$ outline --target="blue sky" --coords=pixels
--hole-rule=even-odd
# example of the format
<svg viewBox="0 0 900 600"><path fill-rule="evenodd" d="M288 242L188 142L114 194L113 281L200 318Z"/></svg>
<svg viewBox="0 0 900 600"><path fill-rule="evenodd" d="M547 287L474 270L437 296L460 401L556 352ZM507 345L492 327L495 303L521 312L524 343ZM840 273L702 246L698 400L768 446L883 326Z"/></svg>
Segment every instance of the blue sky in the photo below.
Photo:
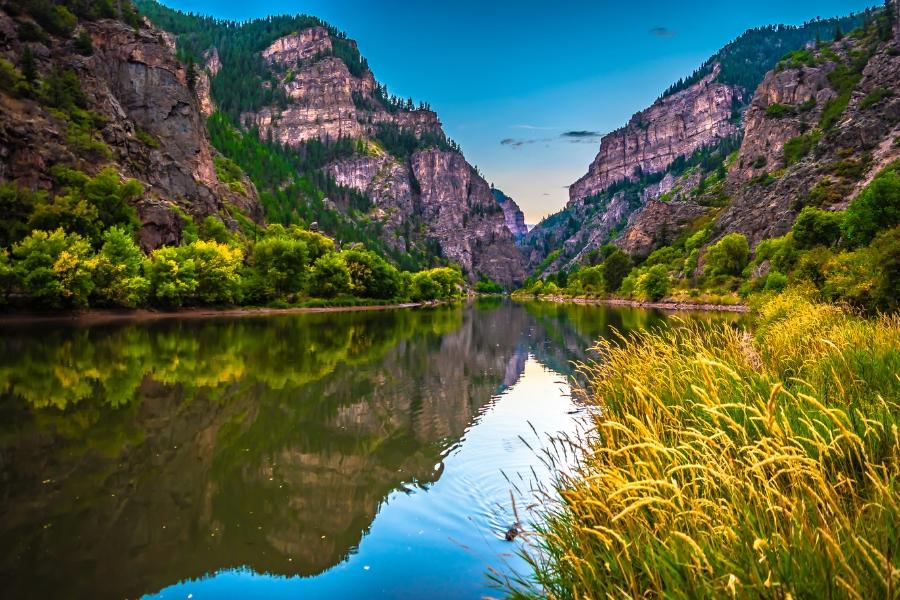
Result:
<svg viewBox="0 0 900 600"><path fill-rule="evenodd" d="M563 138L564 131L607 132L623 125L632 114L648 105L672 82L692 71L716 50L751 27L775 23L798 24L813 18L847 14L881 2L846 0L757 0L750 2L635 0L629 2L600 0L555 2L470 0L420 2L388 0L162 0L173 8L240 20L282 13L307 13L323 18L357 40L376 77L399 96L428 101L437 111L448 134L460 143L469 161L478 166L488 180L516 199L530 224L561 208L567 200L566 186L585 173L600 144L597 137Z"/></svg>

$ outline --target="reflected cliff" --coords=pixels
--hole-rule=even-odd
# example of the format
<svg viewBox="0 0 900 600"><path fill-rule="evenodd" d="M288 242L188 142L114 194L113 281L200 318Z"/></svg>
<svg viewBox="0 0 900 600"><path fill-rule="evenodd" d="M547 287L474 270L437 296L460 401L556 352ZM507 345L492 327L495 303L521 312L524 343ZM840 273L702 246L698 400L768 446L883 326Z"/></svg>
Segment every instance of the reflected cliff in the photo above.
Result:
<svg viewBox="0 0 900 600"><path fill-rule="evenodd" d="M598 336L663 322L660 315L595 307L489 302L463 307L233 319L165 321L96 327L45 325L3 329L0 344L0 540L0 591L4 597L136 597L181 581L233 568L286 576L315 576L342 561L359 546L389 493L426 488L442 477L443 459L499 393L516 385L530 355L557 372L570 373L569 361L585 359L585 350Z"/></svg>

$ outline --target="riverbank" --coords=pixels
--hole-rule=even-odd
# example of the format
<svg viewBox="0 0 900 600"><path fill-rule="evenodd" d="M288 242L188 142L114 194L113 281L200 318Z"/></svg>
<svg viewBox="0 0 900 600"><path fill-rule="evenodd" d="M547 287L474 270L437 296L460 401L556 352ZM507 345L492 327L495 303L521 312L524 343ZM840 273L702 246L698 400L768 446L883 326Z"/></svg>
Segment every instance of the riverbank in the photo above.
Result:
<svg viewBox="0 0 900 600"><path fill-rule="evenodd" d="M585 397L603 406L594 416L595 433L580 467L572 475L560 473L556 486L562 500L543 507L544 522L530 539L533 576L513 586L526 597L606 597L618 595L664 597L846 597L889 597L900 585L896 559L900 552L900 440L895 433L900 425L900 318L891 315L866 320L840 307L813 301L799 292L789 292L760 303L752 334L733 327L696 323L633 334L619 341L600 340L594 349L601 358L581 368L588 383Z"/></svg>
<svg viewBox="0 0 900 600"><path fill-rule="evenodd" d="M724 304L677 302L656 302L638 301L616 298L588 298L553 295L539 297L538 300L562 303L572 303L589 305L594 304L600 305L623 306L646 309L655 309L669 311L693 311L726 312L746 313L750 310L749 306L742 304ZM516 296L522 299L523 296Z"/></svg>
<svg viewBox="0 0 900 600"><path fill-rule="evenodd" d="M28 312L0 314L0 325L9 325L48 322L62 322L89 325L120 321L142 321L172 319L202 319L268 316L287 314L328 313L374 311L397 309L407 309L440 305L444 303L440 301L414 302L394 304L312 307L290 307L278 308L274 307L194 308L185 308L169 310L133 309L135 310L91 309L76 311L63 311L43 313Z"/></svg>

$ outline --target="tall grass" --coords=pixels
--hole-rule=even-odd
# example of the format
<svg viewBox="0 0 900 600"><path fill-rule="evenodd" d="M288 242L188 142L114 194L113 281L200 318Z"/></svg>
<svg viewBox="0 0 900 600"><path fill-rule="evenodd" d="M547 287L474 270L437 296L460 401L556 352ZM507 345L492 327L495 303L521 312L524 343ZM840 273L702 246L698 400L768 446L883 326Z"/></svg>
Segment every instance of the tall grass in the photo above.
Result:
<svg viewBox="0 0 900 600"><path fill-rule="evenodd" d="M545 524L530 539L529 557L535 576L509 584L511 596L563 598L639 597L696 598L900 598L900 404L900 317L862 320L837 307L818 304L791 292L760 305L754 336L728 325L687 324L596 344L602 359L581 369L591 382L589 392L601 408L596 419L596 432L577 474L559 479L561 501L547 509Z"/></svg>

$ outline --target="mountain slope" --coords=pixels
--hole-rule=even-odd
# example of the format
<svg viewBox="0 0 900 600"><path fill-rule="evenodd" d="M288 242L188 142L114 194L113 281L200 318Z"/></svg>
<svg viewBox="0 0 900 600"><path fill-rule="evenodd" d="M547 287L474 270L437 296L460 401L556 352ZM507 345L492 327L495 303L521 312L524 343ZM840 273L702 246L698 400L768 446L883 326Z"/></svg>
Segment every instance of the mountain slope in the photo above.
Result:
<svg viewBox="0 0 900 600"><path fill-rule="evenodd" d="M685 172L684 163L694 162L704 177L717 170L736 147L735 142L743 133L743 115L753 98L753 92L764 76L787 51L797 50L819 38L829 38L838 30L848 31L871 17L872 12L843 18L815 21L800 27L774 26L750 30L709 58L695 73L671 86L650 108L635 114L626 126L604 137L598 153L587 174L570 187L570 199L562 215L540 224L530 233L525 243L530 269L541 265L552 251L559 250L559 255L542 266L553 272L583 260L589 252L621 236L619 243L645 256L657 243L648 243L647 235L623 235L633 214L648 203L664 197L682 196L697 185L701 177L696 171L690 174L694 181L678 179ZM671 210L656 204L651 212L660 226L675 225L675 229L724 203L721 186L712 193L704 188L700 204L678 206Z"/></svg>
<svg viewBox="0 0 900 600"><path fill-rule="evenodd" d="M483 275L508 286L525 278L521 258L503 212L481 175L467 162L455 144L445 136L437 115L426 105L391 97L370 71L355 42L312 16L278 17L239 25L181 14L149 0L142 0L138 6L155 22L175 35L183 61L200 65L196 86L208 111L221 110L240 134L254 137L299 165L297 176L305 182L292 197L262 193L269 220L285 222L316 222L339 239L379 244L401 264L411 259L420 264L450 260L460 265L472 282Z"/></svg>
<svg viewBox="0 0 900 600"><path fill-rule="evenodd" d="M0 178L22 189L56 194L70 183L63 174L74 170L94 175L103 167L112 167L117 176L136 179L143 184L143 192L132 199L141 225L138 237L144 250L181 242L185 214L198 220L216 214L235 229L240 219L262 220L262 211L253 186L245 180L235 192L219 179L214 161L217 154L210 144L197 102L187 84L187 74L162 34L113 19L36 20L30 12L16 11L16 16L0 8L0 51L8 84L0 95ZM21 78L13 65L19 65L24 73ZM73 40L71 35L76 29L81 33Z"/></svg>

